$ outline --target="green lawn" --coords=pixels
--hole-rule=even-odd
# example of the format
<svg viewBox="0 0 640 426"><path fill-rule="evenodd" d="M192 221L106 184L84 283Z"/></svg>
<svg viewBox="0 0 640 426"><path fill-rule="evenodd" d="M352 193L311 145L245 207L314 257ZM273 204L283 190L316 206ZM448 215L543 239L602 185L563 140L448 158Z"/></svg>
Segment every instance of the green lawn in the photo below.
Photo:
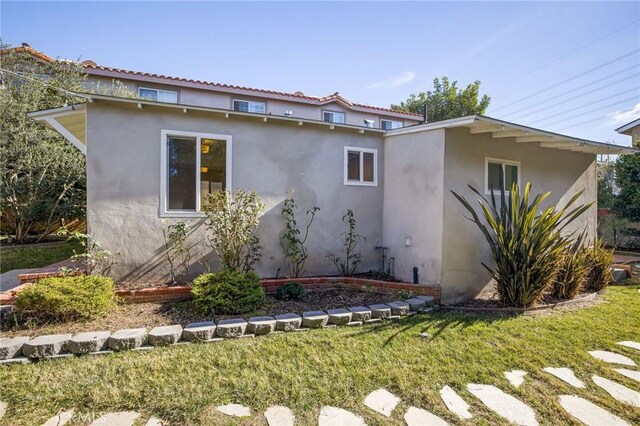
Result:
<svg viewBox="0 0 640 426"><path fill-rule="evenodd" d="M299 425L315 424L322 405L335 405L362 415L369 425L403 424L402 416L409 405L425 408L455 424L506 424L482 406L465 388L468 382L496 385L533 407L542 425L578 424L562 410L557 401L557 394L574 394L584 397L634 424L640 424L640 410L617 402L590 381L591 374L598 374L639 390L639 384L617 374L607 365L591 357L586 351L598 349L612 350L632 357L640 365L640 352L614 344L621 340L640 341L640 285L610 288L601 303L588 308L567 310L533 316L514 317L459 314L440 312L354 328L328 329L196 345L40 362L36 364L0 367L1 399L10 404L3 424L20 425L40 424L60 409L74 407L79 415L73 424L86 424L95 416L107 411L136 410L143 413L143 421L152 414L173 424L265 424L261 414L267 406L279 404L289 406L296 414ZM390 421L365 407L362 402L368 393L382 386L403 399ZM472 405L473 422L463 423L449 413L439 397L439 390L447 383ZM578 377L588 384L587 389L574 389L541 371L545 366L573 368ZM254 415L250 420L234 420L215 413L214 406L233 402L250 406ZM512 388L501 373L513 369L523 369L530 372L520 389ZM432 335L429 340L417 336L424 330Z"/></svg>
<svg viewBox="0 0 640 426"><path fill-rule="evenodd" d="M26 245L14 247L8 247L0 249L0 274L11 270L18 269L37 268L45 266L64 260L72 256L75 249L79 253L82 247L76 242L67 242L60 244L34 245Z"/></svg>

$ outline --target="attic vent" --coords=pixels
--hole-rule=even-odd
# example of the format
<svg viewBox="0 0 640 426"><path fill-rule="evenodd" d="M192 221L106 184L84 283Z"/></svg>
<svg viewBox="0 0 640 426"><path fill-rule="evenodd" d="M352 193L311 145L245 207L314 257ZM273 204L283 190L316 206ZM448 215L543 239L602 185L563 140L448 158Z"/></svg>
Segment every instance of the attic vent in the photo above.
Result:
<svg viewBox="0 0 640 426"><path fill-rule="evenodd" d="M301 91L297 91L293 93L295 94L293 95L300 96L304 96L304 93Z"/></svg>

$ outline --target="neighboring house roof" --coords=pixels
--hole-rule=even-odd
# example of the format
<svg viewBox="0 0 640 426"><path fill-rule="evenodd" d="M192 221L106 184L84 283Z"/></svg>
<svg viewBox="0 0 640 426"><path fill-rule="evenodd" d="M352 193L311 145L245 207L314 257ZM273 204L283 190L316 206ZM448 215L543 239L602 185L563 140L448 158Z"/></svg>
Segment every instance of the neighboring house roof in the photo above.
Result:
<svg viewBox="0 0 640 426"><path fill-rule="evenodd" d="M640 126L640 118L637 119L626 124L616 129L616 132L627 135L632 135L632 130L635 128Z"/></svg>
<svg viewBox="0 0 640 426"><path fill-rule="evenodd" d="M306 95L299 91L293 93L239 86L221 83L170 76L159 74L127 70L99 65L89 59L82 62L84 72L89 75L108 77L117 79L117 77L161 84L169 84L177 86L231 93L296 102L321 106L335 102L347 109L365 112L375 112L394 117L420 120L423 115L414 113L396 111L386 108L351 102L336 92L330 95L322 97ZM0 53L5 54L12 52L29 54L35 58L49 62L57 60L45 54L32 48L29 44L23 42L21 47L12 47L0 50Z"/></svg>
<svg viewBox="0 0 640 426"><path fill-rule="evenodd" d="M388 137L396 135L442 129L465 127L472 134L490 133L492 138L514 138L516 143L539 143L541 147L597 154L631 154L640 152L640 150L622 146L587 140L512 123L480 115L475 115L429 123L419 124L395 130L386 131L379 129L307 119L233 111L227 109L158 102L147 100L88 94L81 94L90 102L103 101L133 104L140 108L155 107L181 110L185 114L191 110L212 113L226 118L239 117L266 122L276 121L295 126L307 125L328 130L341 129L362 134L381 134ZM84 104L70 106L41 111L32 112L27 114L32 118L43 123L62 134L84 152L86 142L85 125L86 117Z"/></svg>

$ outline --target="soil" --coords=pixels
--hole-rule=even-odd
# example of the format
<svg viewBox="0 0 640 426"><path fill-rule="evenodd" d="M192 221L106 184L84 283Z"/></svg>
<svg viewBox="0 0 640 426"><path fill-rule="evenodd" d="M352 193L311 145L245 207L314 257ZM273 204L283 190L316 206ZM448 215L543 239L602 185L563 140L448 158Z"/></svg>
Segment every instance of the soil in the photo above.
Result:
<svg viewBox="0 0 640 426"><path fill-rule="evenodd" d="M113 331L129 328L138 328L142 327L151 328L156 326L178 324L184 326L191 322L208 321L214 319L211 315L203 315L196 310L192 301L186 302L126 304L115 306L107 316L84 322L69 322L63 323L57 322L39 323L25 315L13 314L7 315L1 325L2 337L10 337L22 335L34 336L47 334L70 333L77 333L87 331L101 331L106 330ZM392 296L369 292L353 291L341 289L306 294L302 300L292 301L284 301L276 299L272 296L267 297L262 309L252 313L240 315L217 315L215 320L241 317L248 318L252 316L275 315L292 312L300 314L305 311L324 310L390 302Z"/></svg>

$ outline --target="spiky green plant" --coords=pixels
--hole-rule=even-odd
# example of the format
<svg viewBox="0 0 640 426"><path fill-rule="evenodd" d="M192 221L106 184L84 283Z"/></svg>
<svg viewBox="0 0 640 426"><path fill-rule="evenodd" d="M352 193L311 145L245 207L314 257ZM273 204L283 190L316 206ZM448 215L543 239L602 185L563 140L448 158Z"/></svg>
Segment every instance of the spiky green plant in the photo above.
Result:
<svg viewBox="0 0 640 426"><path fill-rule="evenodd" d="M589 270L586 287L594 291L599 291L607 287L613 280L611 266L614 260L614 251L606 248L603 241L599 239L587 250L587 263Z"/></svg>
<svg viewBox="0 0 640 426"><path fill-rule="evenodd" d="M462 196L452 190L453 194L471 214L470 220L476 224L487 240L495 263L494 268L482 263L497 283L498 294L504 304L520 307L529 307L539 302L555 279L563 251L568 243L562 232L567 226L585 212L591 204L572 207L583 192L576 193L561 210L553 206L542 209L542 204L551 193L539 194L531 198L531 184L527 183L522 194L518 185L514 183L508 196L502 189L498 203L493 192L490 200L470 185L469 187L479 198L480 215L476 212L470 203Z"/></svg>
<svg viewBox="0 0 640 426"><path fill-rule="evenodd" d="M571 243L567 245L563 251L557 276L552 288L552 295L557 298L569 300L575 298L586 285L590 270L588 259L588 248L584 246L585 234L583 233Z"/></svg>

